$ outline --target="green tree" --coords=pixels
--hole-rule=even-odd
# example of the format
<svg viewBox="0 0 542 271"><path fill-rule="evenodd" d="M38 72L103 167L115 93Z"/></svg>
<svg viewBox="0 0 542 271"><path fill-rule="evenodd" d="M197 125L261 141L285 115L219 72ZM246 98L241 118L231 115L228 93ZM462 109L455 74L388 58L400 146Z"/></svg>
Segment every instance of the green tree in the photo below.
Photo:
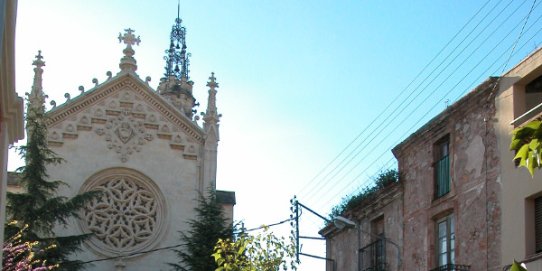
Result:
<svg viewBox="0 0 542 271"><path fill-rule="evenodd" d="M19 154L25 160L25 165L19 169L20 183L25 192L20 193L7 193L7 204L6 209L8 219L18 221L18 224L9 224L5 226L6 236L12 236L21 230L26 225L30 225L21 237L22 242L37 241L45 247L53 247L40 256L50 264L60 264L59 270L79 270L82 266L73 263L68 267L63 267L61 263L68 261L69 255L79 250L82 242L89 235L65 236L57 236L53 230L55 226L69 226L71 218L78 218L78 211L91 199L95 196L96 192L80 194L72 198L57 195L57 189L62 185L67 185L60 180L48 181L47 166L60 163L64 161L54 153L47 145L47 133L45 107L42 102L32 103L32 97L30 97L27 105L26 126L28 139L26 145L18 148Z"/></svg>
<svg viewBox="0 0 542 271"><path fill-rule="evenodd" d="M215 271L277 271L281 269L286 270L289 268L296 271L298 262L295 259L295 247L293 238L291 236L289 241L286 241L284 237L278 237L268 230L268 228L264 228L263 233L253 236L243 233L238 236L236 240L226 239L220 239L216 244L213 256L215 261L218 266Z"/></svg>
<svg viewBox="0 0 542 271"><path fill-rule="evenodd" d="M228 225L224 217L223 210L217 199L216 193L210 190L207 198L201 196L198 205L195 209L196 217L188 222L190 229L186 232L180 232L182 245L180 249L174 250L180 261L176 263L169 263L173 270L188 271L206 271L215 270L217 266L211 257L215 245L219 239L232 237L232 226Z"/></svg>
<svg viewBox="0 0 542 271"><path fill-rule="evenodd" d="M542 168L541 158L542 144L542 122L538 120L535 120L522 127L514 129L512 133L512 141L510 145L510 149L516 152L514 159L520 167L525 167L534 178L535 169L538 169Z"/></svg>

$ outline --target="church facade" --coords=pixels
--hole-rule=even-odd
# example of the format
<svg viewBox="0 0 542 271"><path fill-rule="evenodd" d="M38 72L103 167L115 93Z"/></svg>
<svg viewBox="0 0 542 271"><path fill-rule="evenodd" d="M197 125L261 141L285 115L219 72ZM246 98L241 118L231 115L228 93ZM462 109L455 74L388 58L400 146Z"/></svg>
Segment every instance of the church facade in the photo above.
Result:
<svg viewBox="0 0 542 271"><path fill-rule="evenodd" d="M179 232L188 230L187 221L194 218L199 197L213 190L224 207L226 217L233 219L234 192L216 191L217 153L220 115L217 110L216 99L218 84L213 74L209 77L207 107L201 118L195 114L196 99L192 94L193 82L189 80L188 68L189 62L185 37L185 29L177 17L171 32L171 44L166 53L166 71L156 90L149 85L149 79L141 79L138 74L134 47L141 41L131 28L117 38L126 45L119 65L120 71L115 75L109 72L107 80L101 83L95 82L95 87L75 97L69 97L63 105L52 104L53 108L47 113L48 146L66 161L61 164L48 167L48 173L52 180L63 180L70 186L62 187L60 194L70 197L82 192L97 190L102 192L100 197L93 200L81 213L81 219L73 222L73 227L57 229L59 236L93 232L93 236L83 247L84 251L76 255L77 259L88 263L87 270L169 270L167 263L179 261L169 248L180 244ZM30 102L43 102L45 95L42 84L42 76L45 63L40 52L33 63L35 73Z"/></svg>

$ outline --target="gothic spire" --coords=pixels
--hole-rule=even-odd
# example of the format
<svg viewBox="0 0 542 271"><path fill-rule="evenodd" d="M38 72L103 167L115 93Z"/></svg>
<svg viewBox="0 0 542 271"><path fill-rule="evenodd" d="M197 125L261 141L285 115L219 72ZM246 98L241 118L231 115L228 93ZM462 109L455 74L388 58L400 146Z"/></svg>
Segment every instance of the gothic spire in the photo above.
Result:
<svg viewBox="0 0 542 271"><path fill-rule="evenodd" d="M203 117L204 123L206 130L208 129L209 125L217 125L220 120L221 115L217 113L216 100L217 88L219 87L213 72L209 78L207 85L209 87L208 96L208 100L207 109Z"/></svg>
<svg viewBox="0 0 542 271"><path fill-rule="evenodd" d="M166 61L165 72L164 76L167 78L173 76L180 80L185 79L183 80L188 81L189 77L189 61L190 53L187 53L186 39L186 28L180 24L183 22L180 18L180 2L178 5L178 12L177 17L171 31L170 38L170 42L169 49L165 50L166 55L164 58Z"/></svg>
<svg viewBox="0 0 542 271"><path fill-rule="evenodd" d="M28 94L28 103L27 114L31 114L32 109L39 110L42 114L45 110L45 100L46 96L43 91L42 82L43 66L45 66L45 62L43 60L43 56L41 55L41 51L39 49L38 54L32 64L35 66L34 71L34 78L32 88L30 94Z"/></svg>

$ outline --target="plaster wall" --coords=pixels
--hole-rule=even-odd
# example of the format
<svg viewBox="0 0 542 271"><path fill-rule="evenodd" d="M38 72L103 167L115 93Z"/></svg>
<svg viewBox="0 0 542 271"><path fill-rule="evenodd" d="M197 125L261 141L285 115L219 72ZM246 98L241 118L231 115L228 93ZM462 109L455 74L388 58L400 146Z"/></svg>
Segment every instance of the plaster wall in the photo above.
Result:
<svg viewBox="0 0 542 271"><path fill-rule="evenodd" d="M509 150L511 139L511 133L514 128L524 123L510 124L513 120L525 112L525 99L524 86L531 81L542 74L542 51L538 50L516 66L503 76L496 99L497 115L496 129L499 154L501 158L500 162L502 190L502 243L501 252L503 264L510 264L514 259L519 260L534 258L537 263L528 263L533 266L540 266L542 261L537 259L534 250L534 221L533 198L542 194L542 181L540 171L536 172L533 179L525 168L517 168L513 161L514 153ZM531 270L542 270L537 267Z"/></svg>
<svg viewBox="0 0 542 271"><path fill-rule="evenodd" d="M501 210L499 199L500 188L499 177L500 172L495 133L493 128L495 108L491 98L491 84L482 84L479 88L446 110L413 135L394 150L399 161L399 169L404 179L404 229L403 270L429 270L437 267L436 246L436 221L451 214L455 222L455 264L470 265L472 270L500 270L500 224ZM448 194L436 199L434 189L434 144L445 136L449 136L451 188Z"/></svg>
<svg viewBox="0 0 542 271"><path fill-rule="evenodd" d="M400 184L392 184L380 192L372 199L365 201L359 206L347 212L345 215L356 221L360 224L359 241L359 248L362 248L377 240L373 235L375 234L372 224L376 219L383 218L384 224L384 234L387 239L400 246L402 245L402 196L400 188ZM345 228L341 230L337 229L331 224L320 232L326 237L326 257L334 260L337 268L333 270L333 265L330 261L326 266L326 270L330 271L337 270L357 270L358 262L358 230L353 228ZM400 247L399 248L386 241L386 269L391 271L402 270L400 264Z"/></svg>

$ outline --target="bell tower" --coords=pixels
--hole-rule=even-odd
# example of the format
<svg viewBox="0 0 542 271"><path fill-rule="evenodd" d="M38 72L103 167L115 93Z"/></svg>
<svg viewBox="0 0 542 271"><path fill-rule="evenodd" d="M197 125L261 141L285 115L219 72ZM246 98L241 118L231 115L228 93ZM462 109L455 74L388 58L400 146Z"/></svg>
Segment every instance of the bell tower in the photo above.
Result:
<svg viewBox="0 0 542 271"><path fill-rule="evenodd" d="M179 14L180 8L178 4L178 15L172 28L170 36L170 42L169 49L165 50L166 54L164 58L166 61L164 77L160 79L158 90L159 94L165 98L188 117L191 121L195 112L194 107L197 105L196 100L192 94L193 82L189 80L189 61L190 53L187 52L186 39L186 28L181 25L182 21Z"/></svg>

